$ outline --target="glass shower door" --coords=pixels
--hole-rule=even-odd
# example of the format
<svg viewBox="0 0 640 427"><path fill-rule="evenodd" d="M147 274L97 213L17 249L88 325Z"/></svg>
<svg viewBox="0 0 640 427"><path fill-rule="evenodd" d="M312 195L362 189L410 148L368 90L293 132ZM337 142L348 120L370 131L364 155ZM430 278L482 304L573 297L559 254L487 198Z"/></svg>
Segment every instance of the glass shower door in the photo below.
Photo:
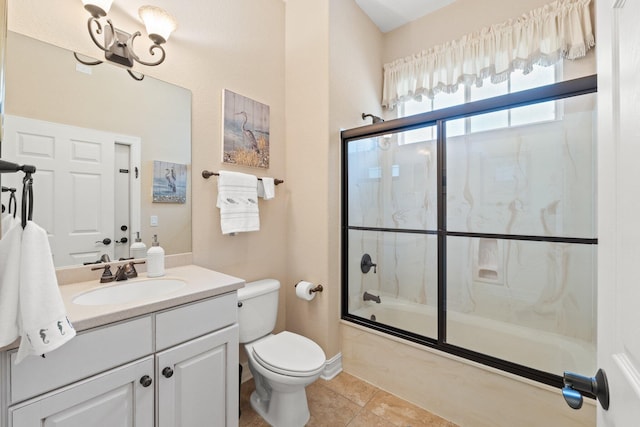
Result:
<svg viewBox="0 0 640 427"><path fill-rule="evenodd" d="M349 142L347 149L348 163L347 205L348 245L348 313L367 320L431 338L437 338L437 252L437 152L434 126L426 126L419 129L378 136Z"/></svg>
<svg viewBox="0 0 640 427"><path fill-rule="evenodd" d="M542 371L562 375L564 368L580 372L595 372L596 284L596 184L595 93L568 99L535 104L539 111L555 112L551 119L540 119L531 113L529 123L521 124L527 107L499 111L504 116L499 126L486 115L476 115L463 119L472 124L485 122L485 132L473 132L473 126L466 126L471 131L449 135L446 140L447 154L446 258L447 272L447 343ZM517 118L518 125L508 125L508 118Z"/></svg>

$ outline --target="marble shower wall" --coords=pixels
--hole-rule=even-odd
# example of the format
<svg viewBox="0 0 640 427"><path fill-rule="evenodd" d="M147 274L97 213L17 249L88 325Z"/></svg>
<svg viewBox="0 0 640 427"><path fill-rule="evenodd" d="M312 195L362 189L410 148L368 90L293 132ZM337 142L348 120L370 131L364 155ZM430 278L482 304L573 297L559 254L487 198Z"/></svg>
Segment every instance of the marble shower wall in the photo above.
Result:
<svg viewBox="0 0 640 427"><path fill-rule="evenodd" d="M349 225L354 226L408 230L436 230L437 223L436 160L436 144L433 139L426 142L406 143L423 137L425 132L432 136L432 128L416 131L411 131L357 141L349 144ZM362 296L365 291L384 296L403 299L422 304L437 305L437 236L403 232L384 232L351 230L349 234L349 307L352 312L363 305ZM377 264L376 272L360 273L360 259L367 252Z"/></svg>
<svg viewBox="0 0 640 427"><path fill-rule="evenodd" d="M586 238L597 238L595 205L596 167L594 130L595 122L595 95L591 94L556 102L557 120L450 137L447 142L447 229L451 231L517 235ZM595 273L596 247L592 245L454 237L447 237L447 277L448 309L575 338L593 344L595 333ZM436 156L435 131L429 128L349 143L349 226L413 230L436 230L437 219ZM437 244L435 236L409 233L351 230L349 237L349 308L353 311L362 305L362 293L366 290L422 304L435 305L437 282ZM366 251L378 265L377 274L359 272L360 258Z"/></svg>
<svg viewBox="0 0 640 427"><path fill-rule="evenodd" d="M595 95L585 95L556 103L556 107L561 119L547 122L449 138L447 142L447 230L452 231L571 238L596 238L596 143L594 137L595 115ZM447 237L447 270L448 310L463 312L595 343L596 245L478 238Z"/></svg>

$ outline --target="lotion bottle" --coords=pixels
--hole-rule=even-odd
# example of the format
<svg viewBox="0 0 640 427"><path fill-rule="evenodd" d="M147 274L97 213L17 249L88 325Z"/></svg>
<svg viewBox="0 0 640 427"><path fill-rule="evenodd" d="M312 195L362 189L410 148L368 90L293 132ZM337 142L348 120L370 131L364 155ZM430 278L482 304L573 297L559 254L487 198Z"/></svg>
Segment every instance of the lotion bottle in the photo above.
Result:
<svg viewBox="0 0 640 427"><path fill-rule="evenodd" d="M130 247L130 257L136 259L143 258L147 255L147 250L146 246L142 241L140 237L140 232L137 232L137 236L134 243Z"/></svg>
<svg viewBox="0 0 640 427"><path fill-rule="evenodd" d="M147 277L159 277L165 275L164 262L164 257L165 253L163 248L162 248L157 240L157 235L154 235L152 245L147 252Z"/></svg>

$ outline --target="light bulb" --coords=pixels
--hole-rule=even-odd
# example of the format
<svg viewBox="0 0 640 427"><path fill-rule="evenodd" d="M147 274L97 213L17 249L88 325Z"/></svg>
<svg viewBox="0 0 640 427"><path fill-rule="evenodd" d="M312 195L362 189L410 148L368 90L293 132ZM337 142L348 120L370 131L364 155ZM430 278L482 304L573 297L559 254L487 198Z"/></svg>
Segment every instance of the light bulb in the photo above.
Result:
<svg viewBox="0 0 640 427"><path fill-rule="evenodd" d="M82 0L85 9L95 18L99 18L107 15L114 0Z"/></svg>
<svg viewBox="0 0 640 427"><path fill-rule="evenodd" d="M146 5L139 8L139 15L146 27L149 38L156 44L161 44L166 42L171 34L176 29L177 24L174 18L166 11L158 7Z"/></svg>

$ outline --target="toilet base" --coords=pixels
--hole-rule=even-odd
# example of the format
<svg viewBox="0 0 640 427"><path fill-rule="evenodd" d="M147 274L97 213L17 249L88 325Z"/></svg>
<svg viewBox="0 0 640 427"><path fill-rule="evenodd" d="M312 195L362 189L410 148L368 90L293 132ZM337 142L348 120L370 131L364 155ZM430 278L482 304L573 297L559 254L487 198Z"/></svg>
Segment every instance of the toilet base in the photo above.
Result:
<svg viewBox="0 0 640 427"><path fill-rule="evenodd" d="M273 391L270 400L262 400L256 391L251 394L250 401L252 408L266 421L272 426L277 427L303 427L308 421L310 417L306 395L305 388L303 387L295 392L279 392Z"/></svg>

